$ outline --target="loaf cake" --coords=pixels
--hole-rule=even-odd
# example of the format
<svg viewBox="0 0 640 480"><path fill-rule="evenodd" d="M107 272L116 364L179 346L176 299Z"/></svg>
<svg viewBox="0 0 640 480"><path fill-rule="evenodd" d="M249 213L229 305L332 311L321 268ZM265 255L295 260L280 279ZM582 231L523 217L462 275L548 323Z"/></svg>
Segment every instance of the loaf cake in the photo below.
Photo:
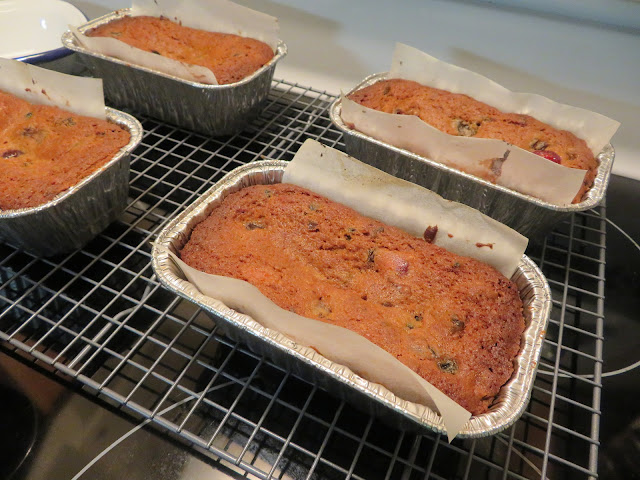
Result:
<svg viewBox="0 0 640 480"><path fill-rule="evenodd" d="M288 184L251 186L226 196L207 218L195 227L180 254L182 260L195 269L209 273L242 279L254 285L276 304L297 314L353 330L387 351L475 415L487 412L502 386L512 375L524 328L523 305L516 286L492 267L474 259L457 255L431 243L437 227L430 227L423 238L416 238L401 230L363 216L351 209L300 187Z"/></svg>
<svg viewBox="0 0 640 480"><path fill-rule="evenodd" d="M42 205L76 184L109 161L130 139L130 134L119 126L100 119L78 115L56 107L33 104L0 90L0 210L27 208Z"/></svg>
<svg viewBox="0 0 640 480"><path fill-rule="evenodd" d="M125 16L87 32L88 36L114 38L139 49L158 54L185 63L206 67L212 71L220 85L233 83L241 80L259 69L273 58L274 53L269 45L256 39L230 34L211 32L187 27L163 17L141 16Z"/></svg>
<svg viewBox="0 0 640 480"><path fill-rule="evenodd" d="M463 94L457 94L404 79L390 79L380 81L350 94L348 98L366 107L391 114L416 115L431 126L451 135L498 139L519 147L567 167L587 170L582 186L572 202L579 203L593 184L597 171L598 162L584 140L577 137L571 132L556 129L530 116L513 113L506 113Z"/></svg>

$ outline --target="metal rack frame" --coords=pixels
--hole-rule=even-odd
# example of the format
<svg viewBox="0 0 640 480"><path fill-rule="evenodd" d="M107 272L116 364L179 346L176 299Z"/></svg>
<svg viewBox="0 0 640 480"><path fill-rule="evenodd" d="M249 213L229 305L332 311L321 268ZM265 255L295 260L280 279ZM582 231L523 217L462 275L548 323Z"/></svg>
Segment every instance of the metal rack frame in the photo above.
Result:
<svg viewBox="0 0 640 480"><path fill-rule="evenodd" d="M450 445L440 435L402 430L383 423L220 334L211 319L193 305L165 291L154 278L150 263L150 244L165 222L237 165L265 158L290 159L307 137L343 150L341 135L329 121L326 110L334 98L322 91L276 80L262 113L245 131L233 136L214 139L144 118L145 136L133 156L128 209L125 214L83 249L55 258L39 258L0 243L0 348L32 358L99 397L139 417L150 419L160 429L250 478L308 479L579 478L597 478L603 331L605 244L605 207L574 215L542 240L533 242L527 253L541 266L552 288L554 307L530 404L521 419L505 432L485 439L455 440Z"/></svg>

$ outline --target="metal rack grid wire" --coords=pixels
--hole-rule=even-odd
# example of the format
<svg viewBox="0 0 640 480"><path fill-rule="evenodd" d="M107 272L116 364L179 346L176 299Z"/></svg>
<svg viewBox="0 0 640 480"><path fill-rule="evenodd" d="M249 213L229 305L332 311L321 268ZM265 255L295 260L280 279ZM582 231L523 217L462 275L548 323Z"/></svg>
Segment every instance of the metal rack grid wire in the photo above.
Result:
<svg viewBox="0 0 640 480"><path fill-rule="evenodd" d="M269 479L465 479L596 478L602 357L605 236L605 207L572 216L541 241L532 243L527 253L541 266L552 288L554 306L530 405L514 427L485 439L448 441L439 435L402 430L378 420L220 334L213 321L193 305L165 291L154 278L150 263L150 243L165 223L236 166L264 158L290 159L305 139L312 138L342 150L341 134L332 126L326 111L333 98L324 92L276 80L262 113L245 131L233 136L213 139L143 117L145 135L132 160L129 204L125 214L83 249L55 258L37 258L5 244L0 245L0 346L44 365L99 397L140 418L147 418L164 432L250 478Z"/></svg>

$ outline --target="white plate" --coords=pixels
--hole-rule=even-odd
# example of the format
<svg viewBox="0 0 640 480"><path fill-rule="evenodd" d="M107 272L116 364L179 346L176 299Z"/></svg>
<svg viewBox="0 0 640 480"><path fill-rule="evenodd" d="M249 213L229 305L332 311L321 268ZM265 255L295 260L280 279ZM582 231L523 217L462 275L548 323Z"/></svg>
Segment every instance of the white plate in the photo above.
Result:
<svg viewBox="0 0 640 480"><path fill-rule="evenodd" d="M71 52L62 46L61 39L63 32L67 30L69 25L79 25L85 23L87 19L83 13L74 6L61 0L0 0L0 56L7 58L12 58L30 63L48 62L70 54Z"/></svg>

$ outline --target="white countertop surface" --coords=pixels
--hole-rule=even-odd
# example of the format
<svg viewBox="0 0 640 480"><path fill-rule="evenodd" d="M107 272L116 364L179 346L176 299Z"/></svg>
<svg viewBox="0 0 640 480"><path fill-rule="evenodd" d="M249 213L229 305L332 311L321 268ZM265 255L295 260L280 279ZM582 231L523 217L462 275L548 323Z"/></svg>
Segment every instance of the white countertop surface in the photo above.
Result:
<svg viewBox="0 0 640 480"><path fill-rule="evenodd" d="M333 0L306 2L299 0L236 0L239 3L278 17L281 27L281 37L287 44L290 53L277 67L275 76L335 94L349 89L369 74L388 70L395 41L409 44L445 61L476 71L515 91L534 92L557 101L599 112L617 120L622 124L612 141L616 151L613 173L640 179L640 136L636 122L640 122L640 27L640 3L629 0L600 0L605 7L599 11L595 0L589 0L582 11L574 0L557 0L555 9L540 12L507 6L507 0L488 3L457 0L410 0L382 1L352 0L348 2ZM131 4L126 0L73 0L75 4L90 18ZM543 10L554 2L542 2L539 7ZM536 3L527 1L525 7Z"/></svg>

